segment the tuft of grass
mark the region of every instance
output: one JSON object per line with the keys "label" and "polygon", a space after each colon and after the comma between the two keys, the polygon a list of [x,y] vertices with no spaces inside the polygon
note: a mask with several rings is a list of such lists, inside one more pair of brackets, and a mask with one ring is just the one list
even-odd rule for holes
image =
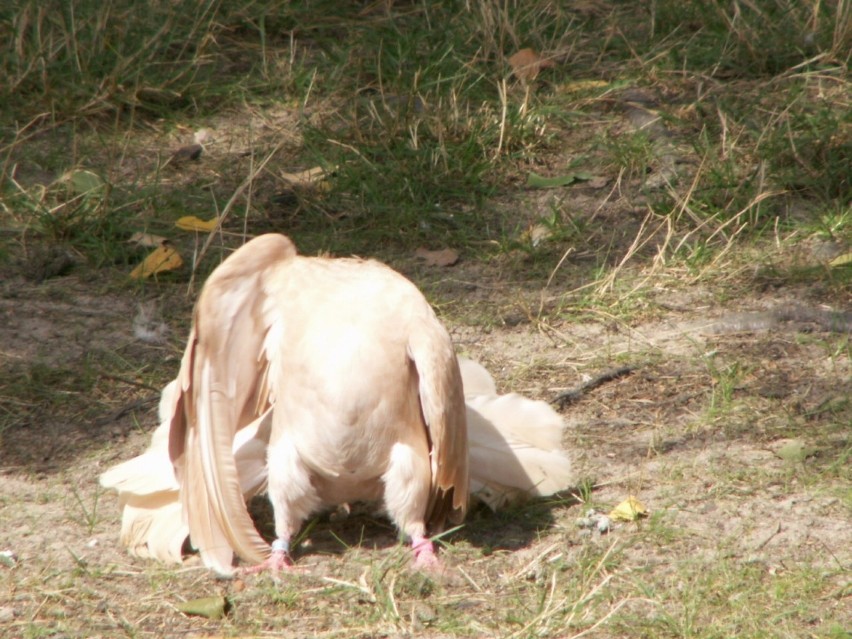
{"label": "tuft of grass", "polygon": [[97,484],[92,500],[91,506],[87,505],[84,498],[76,487],[72,487],[71,492],[74,499],[74,503],[79,514],[72,515],[73,519],[80,522],[86,529],[88,534],[92,534],[100,519],[98,511],[99,500],[101,493],[101,488]]}
{"label": "tuft of grass", "polygon": [[679,44],[666,51],[674,68],[684,68],[723,77],[747,77],[775,75],[797,66],[816,66],[849,61],[850,20],[852,5],[845,0],[830,3],[769,0],[733,5],[716,0],[696,3],[681,3],[674,0],[656,2],[650,9],[649,30],[645,32],[646,44],[659,46],[660,41]]}

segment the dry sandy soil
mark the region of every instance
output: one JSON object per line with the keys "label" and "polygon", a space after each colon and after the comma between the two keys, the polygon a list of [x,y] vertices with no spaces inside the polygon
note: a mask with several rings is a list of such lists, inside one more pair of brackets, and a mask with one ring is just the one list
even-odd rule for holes
{"label": "dry sandy soil", "polygon": [[[849,625],[852,540],[847,463],[852,370],[846,315],[841,330],[826,331],[810,292],[776,287],[750,299],[719,302],[710,289],[655,290],[656,313],[640,313],[631,324],[587,311],[548,321],[534,314],[541,300],[539,289],[489,276],[480,265],[462,263],[451,270],[399,265],[439,302],[460,351],[485,363],[503,389],[546,400],[619,363],[634,366],[631,373],[599,385],[562,410],[568,425],[564,441],[575,460],[578,479],[591,478],[598,486],[587,499],[602,511],[635,494],[652,513],[648,520],[616,526],[607,536],[585,534],[574,522],[588,508],[571,498],[523,507],[499,516],[476,508],[465,528],[452,536],[444,557],[454,577],[437,584],[408,573],[393,530],[385,521],[356,513],[343,522],[321,518],[306,536],[297,560],[308,572],[277,586],[264,577],[221,582],[190,558],[182,568],[130,558],[118,544],[119,512],[114,496],[98,490],[97,475],[113,463],[141,452],[156,421],[156,387],[177,369],[191,301],[178,289],[159,297],[159,319],[170,329],[161,343],[140,342],[133,329],[140,295],[78,272],[37,283],[11,271],[0,287],[0,338],[5,411],[16,416],[3,433],[0,496],[0,549],[8,554],[0,569],[0,634],[5,637],[293,636],[505,635],[530,636],[626,636],[627,619],[637,620],[635,636],[670,636],[649,620],[672,617],[671,636],[693,636],[687,625],[702,621],[700,575],[732,571],[729,607],[753,588],[782,588],[784,574],[820,574],[816,581],[801,580],[803,605],[780,623],[778,636],[813,636]],[[223,593],[232,605],[225,621],[186,616],[174,609],[183,600]],[[812,454],[786,461],[776,454],[790,438],[806,443]],[[491,322],[470,321],[469,308],[492,317]],[[708,602],[707,614],[717,614],[721,604]],[[760,634],[744,626],[741,637]],[[777,311],[802,306],[793,314]]]}

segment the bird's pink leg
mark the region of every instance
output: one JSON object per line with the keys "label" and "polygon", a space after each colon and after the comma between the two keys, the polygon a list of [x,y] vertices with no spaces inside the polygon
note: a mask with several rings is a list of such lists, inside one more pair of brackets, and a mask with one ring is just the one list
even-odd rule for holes
{"label": "bird's pink leg", "polygon": [[440,567],[441,563],[436,554],[433,543],[428,538],[421,536],[413,536],[411,542],[413,552],[415,557],[413,566],[419,569],[432,569]]}
{"label": "bird's pink leg", "polygon": [[281,571],[292,572],[298,572],[295,566],[289,551],[289,542],[281,539],[276,539],[272,544],[272,551],[269,557],[265,561],[260,564],[242,569],[242,572],[246,574],[256,574],[267,571],[271,572],[274,577]]}

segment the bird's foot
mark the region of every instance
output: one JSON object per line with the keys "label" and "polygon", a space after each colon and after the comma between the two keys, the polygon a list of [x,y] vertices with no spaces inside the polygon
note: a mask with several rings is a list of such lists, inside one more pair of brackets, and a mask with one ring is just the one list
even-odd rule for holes
{"label": "bird's foot", "polygon": [[275,575],[283,571],[290,571],[294,570],[294,564],[288,552],[276,550],[272,552],[268,558],[260,564],[243,568],[242,571],[245,574],[257,574],[268,571]]}
{"label": "bird's foot", "polygon": [[275,540],[272,545],[272,551],[269,557],[260,564],[244,568],[240,571],[244,574],[257,574],[269,571],[274,578],[281,572],[291,573],[298,573],[302,572],[300,569],[296,568],[289,551],[289,544],[281,540]]}
{"label": "bird's foot", "polygon": [[422,537],[414,537],[412,540],[412,549],[414,553],[414,568],[422,570],[431,571],[440,570],[442,565],[435,552],[434,545],[428,538]]}

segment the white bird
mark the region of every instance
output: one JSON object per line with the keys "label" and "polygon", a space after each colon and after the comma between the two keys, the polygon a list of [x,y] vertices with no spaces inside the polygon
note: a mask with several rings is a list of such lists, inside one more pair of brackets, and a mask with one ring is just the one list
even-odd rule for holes
{"label": "white bird", "polygon": [[[178,562],[187,533],[206,565],[222,573],[231,573],[234,551],[244,561],[277,570],[290,565],[289,542],[307,516],[324,507],[361,500],[382,502],[391,519],[410,538],[418,566],[431,566],[437,562],[428,534],[463,518],[467,505],[469,459],[476,471],[471,482],[494,508],[513,496],[550,494],[570,486],[570,462],[559,446],[564,423],[549,406],[514,395],[498,397],[489,374],[476,363],[461,361],[472,393],[465,408],[461,376],[450,338],[419,291],[404,277],[374,261],[300,257],[285,236],[265,235],[245,244],[213,272],[203,289],[196,308],[193,327],[178,378],[164,390],[160,408],[161,423],[147,452],[102,474],[101,484],[118,490],[123,507],[122,541],[133,554]],[[246,510],[245,499],[267,489],[273,506],[277,539],[271,549],[259,536]],[[468,456],[466,418],[472,446]]]}

